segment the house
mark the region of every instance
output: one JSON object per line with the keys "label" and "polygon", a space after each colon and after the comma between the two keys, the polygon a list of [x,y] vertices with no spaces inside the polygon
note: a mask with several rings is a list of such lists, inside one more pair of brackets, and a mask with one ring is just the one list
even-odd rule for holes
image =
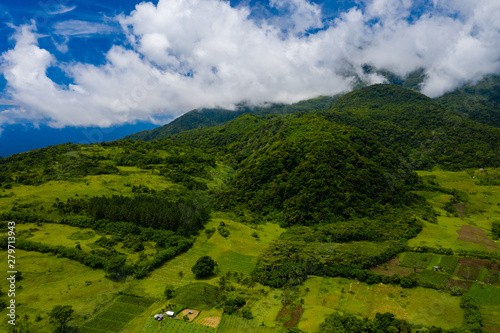
{"label": "house", "polygon": [[169,317],[173,318],[175,317],[175,313],[172,311],[167,311],[165,314]]}
{"label": "house", "polygon": [[158,314],[154,315],[155,320],[156,320],[160,321],[164,319],[164,318],[163,314]]}
{"label": "house", "polygon": [[433,269],[435,271],[442,271],[442,269],[438,266],[434,266]]}

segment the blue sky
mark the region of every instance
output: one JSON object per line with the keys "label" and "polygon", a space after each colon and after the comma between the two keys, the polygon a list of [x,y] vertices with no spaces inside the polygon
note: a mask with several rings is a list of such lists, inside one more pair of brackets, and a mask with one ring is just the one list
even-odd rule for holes
{"label": "blue sky", "polygon": [[3,0],[0,8],[0,156],[62,142],[86,142],[85,133],[101,128],[101,140],[112,140],[129,133],[163,124],[194,108],[209,107],[231,108],[242,101],[258,104],[269,102],[293,102],[312,97],[349,91],[356,76],[373,83],[384,82],[376,73],[366,74],[361,70],[365,63],[403,76],[417,69],[424,69],[427,76],[421,90],[430,97],[437,97],[466,82],[478,80],[487,73],[498,73],[500,66],[500,3],[496,0],[346,0],[342,1],[274,0],[162,0],[147,2],[109,0],[95,1],[52,0]]}

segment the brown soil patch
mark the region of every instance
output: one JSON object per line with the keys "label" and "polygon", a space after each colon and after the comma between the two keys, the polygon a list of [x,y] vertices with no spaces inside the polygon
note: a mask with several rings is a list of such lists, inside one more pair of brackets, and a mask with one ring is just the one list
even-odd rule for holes
{"label": "brown soil patch", "polygon": [[457,277],[469,280],[477,280],[480,274],[482,268],[486,266],[489,260],[484,260],[468,258],[459,258],[458,268],[456,274]]}
{"label": "brown soil patch", "polygon": [[278,320],[281,319],[287,315],[291,312],[286,306],[283,306],[283,307],[278,314],[277,317]]}
{"label": "brown soil patch", "polygon": [[217,328],[220,323],[221,319],[221,317],[208,317],[199,320],[198,323],[202,325],[209,326],[215,328]]}
{"label": "brown soil patch", "polygon": [[463,289],[467,290],[471,288],[473,284],[473,282],[467,281],[463,281],[461,280],[449,279],[446,285],[447,289],[451,289],[453,287],[459,287]]}
{"label": "brown soil patch", "polygon": [[291,312],[291,319],[288,321],[284,323],[284,327],[288,328],[293,327],[295,327],[299,322],[305,310],[302,307],[302,305],[297,306],[299,307],[294,308]]}
{"label": "brown soil patch", "polygon": [[[200,312],[199,310],[190,309],[186,309],[177,314],[177,318],[183,320],[183,318],[186,314],[189,318],[189,320],[187,321],[191,322],[197,317]],[[190,311],[194,312],[191,314],[189,314]]]}
{"label": "brown soil patch", "polygon": [[[385,267],[383,264],[378,266],[371,269],[370,270],[375,273],[384,275],[389,276],[393,276],[391,275],[397,274],[401,276],[405,276],[410,274],[414,272],[414,268],[403,267],[399,266],[401,259],[397,258],[396,258],[387,262]],[[423,270],[419,269],[418,268],[417,272],[421,272]]]}
{"label": "brown soil patch", "polygon": [[498,244],[486,237],[486,232],[479,228],[467,225],[463,225],[461,229],[457,231],[459,240],[470,242],[482,245],[485,245],[487,249],[492,250],[500,248]]}

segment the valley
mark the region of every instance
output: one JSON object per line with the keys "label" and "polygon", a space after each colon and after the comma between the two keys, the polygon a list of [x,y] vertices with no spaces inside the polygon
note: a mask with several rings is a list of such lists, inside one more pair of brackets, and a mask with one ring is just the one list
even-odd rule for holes
{"label": "valley", "polygon": [[[15,221],[17,283],[16,306],[18,332],[53,332],[58,326],[49,316],[53,307],[69,305],[74,311],[67,327],[83,333],[134,332],[330,332],[343,321],[368,318],[363,325],[383,325],[422,332],[500,332],[500,246],[495,225],[500,223],[499,129],[461,118],[458,130],[455,122],[422,123],[424,113],[437,119],[449,113],[438,103],[409,90],[383,85],[362,89],[331,102],[332,106],[302,112],[265,115],[243,114],[227,122],[175,133],[150,141],[122,140],[100,144],[54,146],[0,159],[0,212],[2,249],[7,249],[8,221]],[[200,258],[211,257],[217,265],[207,276],[198,276],[192,269]],[[152,316],[172,310],[177,314],[184,310],[198,310],[197,316],[155,321]],[[373,95],[393,95],[394,101],[384,104]],[[8,284],[4,284],[0,301],[8,304]],[[9,332],[10,326],[3,318],[0,329]],[[4,319],[8,309],[1,307]]]}

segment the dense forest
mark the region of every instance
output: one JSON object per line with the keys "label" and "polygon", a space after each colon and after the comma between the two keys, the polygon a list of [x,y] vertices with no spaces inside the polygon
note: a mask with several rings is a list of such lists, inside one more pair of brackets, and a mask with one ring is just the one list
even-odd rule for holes
{"label": "dense forest", "polygon": [[500,156],[498,152],[498,142],[500,142],[500,132],[498,128],[485,125],[469,120],[459,113],[449,110],[437,102],[421,94],[392,85],[375,85],[349,93],[336,100],[328,111],[321,113],[330,120],[362,129],[374,136],[385,146],[400,156],[406,164],[415,169],[429,169],[438,165],[443,168],[457,171],[461,168],[478,167],[500,165]]}

